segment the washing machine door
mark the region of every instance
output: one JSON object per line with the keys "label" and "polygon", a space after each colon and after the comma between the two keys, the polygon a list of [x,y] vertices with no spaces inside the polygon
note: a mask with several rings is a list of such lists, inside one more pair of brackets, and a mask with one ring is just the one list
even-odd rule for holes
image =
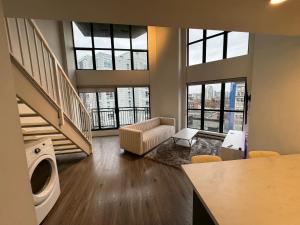
{"label": "washing machine door", "polygon": [[46,201],[49,196],[52,192],[54,187],[57,174],[55,160],[56,159],[49,155],[43,155],[37,159],[32,165],[30,168],[31,185],[33,196],[34,202],[36,206],[43,203],[45,201]]}

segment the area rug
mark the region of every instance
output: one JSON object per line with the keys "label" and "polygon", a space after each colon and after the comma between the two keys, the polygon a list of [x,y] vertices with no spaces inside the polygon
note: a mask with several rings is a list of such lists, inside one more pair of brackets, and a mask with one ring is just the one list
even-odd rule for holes
{"label": "area rug", "polygon": [[170,139],[160,145],[148,153],[144,155],[144,157],[166,165],[172,166],[178,168],[183,164],[187,164],[191,163],[191,157],[197,155],[217,155],[220,148],[222,144],[222,140],[204,137],[196,137],[196,143],[190,148],[175,144],[172,139]]}

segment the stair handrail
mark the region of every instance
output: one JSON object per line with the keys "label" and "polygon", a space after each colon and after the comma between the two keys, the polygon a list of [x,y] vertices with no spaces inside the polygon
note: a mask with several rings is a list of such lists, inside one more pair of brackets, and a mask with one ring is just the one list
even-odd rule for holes
{"label": "stair handrail", "polygon": [[[63,125],[64,121],[64,114],[86,138],[91,143],[92,136],[91,131],[91,120],[90,115],[69,78],[63,68],[59,61],[50,47],[42,33],[33,19],[20,18],[5,18],[10,54],[23,68],[48,96],[59,108],[61,117],[60,125]],[[26,59],[23,55],[27,53],[29,56],[29,65],[26,65]],[[15,30],[17,42],[15,42],[12,36]],[[33,59],[35,59],[37,63],[37,68],[34,68],[34,64]],[[15,23],[13,27],[10,29],[10,23]],[[63,88],[66,88],[65,92],[61,92]],[[73,105],[78,103],[78,108]],[[28,31],[32,28],[32,34]],[[29,29],[28,24],[32,27]],[[22,31],[24,35],[20,35]],[[23,38],[23,37],[25,35],[25,42]],[[38,69],[37,73],[34,69]],[[42,66],[43,68],[43,74],[42,71]]]}
{"label": "stair handrail", "polygon": [[63,68],[59,61],[49,46],[42,33],[33,19],[27,19],[32,25],[35,29],[37,33],[42,40],[45,46],[51,55],[55,60],[57,65],[60,69],[62,73],[72,89],[75,94],[75,95],[79,101],[86,113],[90,116],[89,113],[85,107],[80,97],[74,87],[72,83]]}

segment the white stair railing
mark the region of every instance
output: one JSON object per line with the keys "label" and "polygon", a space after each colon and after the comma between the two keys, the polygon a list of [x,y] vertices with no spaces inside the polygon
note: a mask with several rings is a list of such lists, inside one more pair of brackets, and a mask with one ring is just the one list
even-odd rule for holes
{"label": "white stair railing", "polygon": [[71,121],[90,143],[92,138],[91,131],[91,122],[89,114],[82,102],[77,92],[74,88],[69,78],[64,71],[63,68],[50,48],[42,34],[33,20],[20,18],[6,18],[6,23],[10,54],[23,68],[30,75],[32,79],[54,103],[58,107],[59,113],[60,125],[64,125],[64,117]]}

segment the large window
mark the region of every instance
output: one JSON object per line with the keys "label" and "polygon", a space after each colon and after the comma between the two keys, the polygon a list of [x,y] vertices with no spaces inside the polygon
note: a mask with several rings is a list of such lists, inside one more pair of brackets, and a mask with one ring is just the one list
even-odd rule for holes
{"label": "large window", "polygon": [[221,60],[222,59],[235,57],[249,54],[248,52],[249,33],[243,32],[224,31],[216,30],[189,29],[188,29],[188,44],[187,48],[188,54],[188,65],[190,66],[203,63]]}
{"label": "large window", "polygon": [[148,35],[146,26],[117,25],[107,24],[101,24],[77,22],[72,22],[73,31],[74,47],[76,66],[78,70],[86,69],[91,70],[148,70]]}
{"label": "large window", "polygon": [[93,130],[114,129],[126,125],[143,121],[150,118],[150,106],[149,87],[120,87],[115,89],[107,90],[101,90],[93,92],[81,92],[80,96],[89,113],[91,117]]}
{"label": "large window", "polygon": [[226,133],[230,130],[242,130],[244,121],[244,109],[245,89],[246,89],[244,81],[232,82],[209,83],[203,84],[195,84],[187,86],[187,124],[189,128],[199,129],[208,131]]}

